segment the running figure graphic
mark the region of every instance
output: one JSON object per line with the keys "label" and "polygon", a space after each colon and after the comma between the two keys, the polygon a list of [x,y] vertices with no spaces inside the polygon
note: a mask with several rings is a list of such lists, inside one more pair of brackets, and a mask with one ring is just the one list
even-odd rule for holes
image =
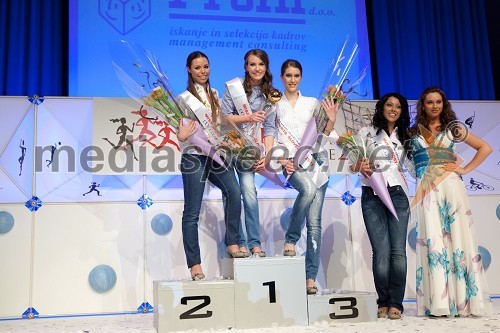
{"label": "running figure graphic", "polygon": [[169,143],[177,148],[176,149],[180,152],[181,150],[178,144],[170,138],[170,133],[176,134],[175,130],[169,126],[169,124],[165,121],[159,121],[155,122],[155,124],[163,127],[158,131],[158,136],[163,137],[163,139],[161,143],[154,148],[158,150],[162,148],[168,143]]}
{"label": "running figure graphic", "polygon": [[56,142],[55,144],[51,146],[51,154],[50,159],[48,159],[46,160],[47,164],[47,168],[48,167],[52,164],[54,156],[54,154],[57,148],[57,146],[61,146],[61,142]]}
{"label": "running figure graphic", "polygon": [[20,165],[20,169],[19,176],[21,176],[22,172],[22,168],[24,160],[26,153],[26,147],[24,145],[24,140],[22,139],[21,138],[19,146],[21,149],[21,155],[18,159],[18,161]]}
{"label": "running figure graphic", "polygon": [[133,111],[130,113],[140,115],[140,118],[134,123],[139,127],[143,127],[137,137],[131,141],[137,141],[142,142],[142,147],[147,143],[151,144],[154,148],[156,145],[152,141],[158,136],[148,128],[150,124],[154,124],[158,117],[153,118],[147,117],[148,111],[141,106],[140,110],[136,111]]}
{"label": "running figure graphic", "polygon": [[115,145],[107,138],[103,138],[103,141],[104,140],[111,144],[112,147],[116,150],[122,147],[122,146],[125,141],[126,145],[124,147],[126,150],[127,145],[131,147],[130,148],[133,154],[135,160],[138,161],[138,160],[135,154],[132,141],[128,138],[127,137],[127,131],[129,131],[133,133],[135,125],[134,123],[131,128],[126,125],[126,118],[123,117],[119,119],[110,119],[113,123],[120,122],[121,122],[121,125],[117,128],[116,133],[120,135],[119,140],[119,142]]}
{"label": "running figure graphic", "polygon": [[89,185],[90,190],[82,195],[85,196],[85,195],[95,191],[95,193],[96,191],[98,196],[101,196],[100,191],[96,188],[101,186],[99,185],[101,184],[96,184],[96,182],[92,182],[90,186]]}

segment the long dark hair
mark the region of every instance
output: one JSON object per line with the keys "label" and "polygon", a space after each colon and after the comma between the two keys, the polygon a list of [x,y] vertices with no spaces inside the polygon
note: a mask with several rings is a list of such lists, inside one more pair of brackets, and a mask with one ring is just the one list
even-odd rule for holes
{"label": "long dark hair", "polygon": [[453,121],[457,120],[457,117],[455,113],[452,109],[451,104],[447,98],[445,94],[439,87],[432,86],[425,89],[422,93],[417,103],[417,112],[416,116],[415,123],[411,129],[412,135],[417,135],[421,134],[420,130],[418,125],[422,125],[425,128],[429,130],[429,120],[425,112],[424,106],[425,100],[428,94],[433,93],[437,93],[441,95],[443,106],[442,111],[439,116],[440,122],[441,124],[437,130],[442,131]]}
{"label": "long dark hair", "polygon": [[248,59],[251,54],[257,57],[262,61],[263,61],[266,67],[266,72],[260,84],[261,92],[267,97],[272,88],[273,90],[272,81],[273,78],[269,68],[270,63],[269,58],[267,54],[264,50],[258,49],[252,49],[247,52],[244,57],[244,62],[245,76],[243,84],[244,89],[248,98],[252,92],[252,87],[250,77],[248,71],[245,69],[248,64]]}
{"label": "long dark hair", "polygon": [[396,92],[392,92],[386,94],[380,98],[376,104],[376,109],[375,113],[373,117],[373,126],[379,130],[384,130],[389,136],[388,124],[387,120],[384,116],[383,112],[385,103],[387,102],[390,97],[394,97],[398,99],[401,105],[401,113],[399,119],[395,122],[395,127],[397,127],[397,135],[400,142],[404,144],[410,137],[408,130],[410,126],[410,118],[409,107],[408,102],[406,98],[400,94]]}
{"label": "long dark hair", "polygon": [[[206,85],[206,91],[208,95],[209,93],[210,99],[211,110],[212,120],[213,124],[215,124],[217,120],[217,113],[219,109],[219,103],[218,98],[213,92],[210,85],[209,79],[208,77]],[[194,59],[201,58],[206,58],[209,64],[209,59],[203,52],[199,51],[194,51],[187,56],[186,63],[186,69],[190,68]],[[188,70],[188,75],[187,90],[193,94],[197,99],[203,103],[203,101],[197,92],[195,86],[195,82],[191,74]]]}

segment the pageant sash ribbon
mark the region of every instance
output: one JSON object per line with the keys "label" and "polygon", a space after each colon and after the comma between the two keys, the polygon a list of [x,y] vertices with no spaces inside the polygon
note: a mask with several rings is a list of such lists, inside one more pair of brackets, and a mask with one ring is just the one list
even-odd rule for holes
{"label": "pageant sash ribbon", "polygon": [[[227,87],[234,105],[237,111],[238,115],[251,115],[252,111],[242,84],[241,79],[238,77],[226,82]],[[256,146],[262,149],[262,141],[259,135],[260,126],[252,125],[248,124],[242,127],[249,136],[251,136]]]}
{"label": "pageant sash ribbon", "polygon": [[193,112],[198,120],[203,130],[207,136],[209,140],[213,145],[217,145],[219,142],[220,134],[213,125],[211,111],[206,108],[204,104],[188,91],[186,91],[178,95],[183,99]]}
{"label": "pageant sash ribbon", "polygon": [[403,189],[406,195],[409,196],[408,184],[400,166],[400,161],[398,157],[393,148],[392,140],[388,140],[387,134],[383,130],[384,134],[383,141],[385,146],[389,147],[392,153],[392,157],[391,158],[393,163],[398,166],[398,173],[397,177],[400,183],[403,184]]}

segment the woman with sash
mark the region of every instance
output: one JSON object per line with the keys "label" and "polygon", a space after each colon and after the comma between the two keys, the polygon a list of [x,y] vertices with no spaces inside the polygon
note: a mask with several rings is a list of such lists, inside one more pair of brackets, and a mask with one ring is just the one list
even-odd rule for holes
{"label": "woman with sash", "polygon": [[[256,138],[257,144],[262,145],[262,137],[260,133],[260,123],[264,124],[264,136],[268,134],[270,130],[269,118],[266,118],[266,113],[263,109],[267,103],[267,97],[272,89],[272,75],[269,69],[269,58],[265,50],[253,49],[245,53],[244,60],[245,77],[232,79],[226,83],[227,88],[221,102],[222,110],[232,122],[237,125],[251,137]],[[264,157],[249,169],[236,160],[234,164],[238,175],[244,207],[246,236],[240,224],[240,235],[239,250],[249,256],[247,249],[262,258],[266,255],[261,246],[258,199],[255,184],[255,173],[264,169]]]}
{"label": "woman with sash", "polygon": [[[493,150],[486,142],[470,133],[465,126],[459,123],[449,101],[443,91],[436,87],[429,87],[423,91],[418,101],[415,124],[412,128],[412,144],[417,182],[415,201],[417,216],[416,265],[416,288],[418,316],[458,316],[481,315],[491,312],[491,307],[482,260],[478,248],[471,210],[462,177],[478,167]],[[460,142],[464,142],[476,151],[472,159],[462,167],[462,161],[454,152],[454,145]]]}
{"label": "woman with sash", "polygon": [[[187,145],[186,140],[196,132],[195,120],[191,120],[186,124],[180,123],[177,135],[182,151],[181,168],[184,196],[184,209],[182,219],[183,244],[188,267],[193,280],[200,280],[205,277],[201,264],[198,230],[199,217],[205,185],[207,179],[220,189],[226,202],[224,206],[224,220],[226,228],[225,241],[227,245],[227,252],[243,257],[242,253],[238,253],[239,231],[240,217],[241,213],[240,190],[232,167],[221,166],[210,157],[203,154],[196,147]],[[186,67],[188,75],[188,88],[181,96],[191,108],[196,110],[198,115],[203,109],[215,125],[219,106],[217,91],[211,87],[209,82],[210,68],[207,56],[198,50],[188,55],[186,62]]]}
{"label": "woman with sash", "polygon": [[[403,172],[403,163],[407,169],[413,170],[413,165],[407,157],[411,155],[403,144],[409,139],[410,114],[407,99],[398,93],[393,92],[384,95],[377,101],[371,126],[361,128],[356,135],[363,139],[367,158],[349,166],[351,172],[360,172],[362,176],[361,183],[362,187],[361,204],[363,218],[372,249],[372,266],[374,282],[377,293],[378,318],[400,319],[403,311],[403,301],[405,293],[407,270],[406,240],[409,217],[409,206],[407,181]],[[388,188],[388,192],[398,218],[393,215],[370,185],[369,179],[373,173],[375,164],[378,172],[382,172]]]}
{"label": "woman with sash", "polygon": [[[277,147],[273,148],[272,158],[282,165],[283,174],[288,177],[288,183],[299,192],[293,206],[289,226],[285,236],[284,256],[296,256],[295,245],[301,237],[301,230],[304,219],[306,219],[307,239],[305,264],[306,268],[306,294],[316,294],[318,290],[315,283],[319,267],[322,230],[322,209],[329,178],[328,166],[329,162],[326,151],[321,147],[317,153],[309,154],[302,165],[297,165],[291,157],[295,155],[298,146],[305,133],[306,126],[313,116],[318,103],[316,98],[303,96],[299,91],[299,87],[302,77],[302,67],[299,61],[288,59],[282,64],[280,77],[285,89],[284,96],[277,104],[277,110],[275,122],[277,131]],[[323,101],[322,106],[328,118],[328,122],[324,131],[326,135],[332,134],[338,110],[338,105],[332,97]],[[266,143],[272,147],[274,140],[274,135],[266,137]]]}

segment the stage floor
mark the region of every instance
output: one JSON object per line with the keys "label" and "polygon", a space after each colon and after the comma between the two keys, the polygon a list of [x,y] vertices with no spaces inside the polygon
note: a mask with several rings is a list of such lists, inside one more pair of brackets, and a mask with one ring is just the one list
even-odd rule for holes
{"label": "stage floor", "polygon": [[[461,333],[500,332],[500,298],[493,298],[493,315],[486,317],[431,319],[424,317],[416,317],[416,303],[411,301],[405,303],[405,311],[402,320],[379,319],[375,322],[363,323],[347,323],[325,322],[303,327],[296,326],[292,327],[276,327],[257,329],[225,330],[217,332],[236,333],[269,333],[336,332],[357,333],[368,332],[372,333],[405,332],[424,332]],[[114,315],[75,317],[41,318],[30,320],[12,320],[0,321],[0,332],[5,333],[115,333],[119,332],[130,333],[156,333],[153,323],[153,314],[144,314]],[[204,331],[189,331],[200,333],[214,333],[213,329]]]}

